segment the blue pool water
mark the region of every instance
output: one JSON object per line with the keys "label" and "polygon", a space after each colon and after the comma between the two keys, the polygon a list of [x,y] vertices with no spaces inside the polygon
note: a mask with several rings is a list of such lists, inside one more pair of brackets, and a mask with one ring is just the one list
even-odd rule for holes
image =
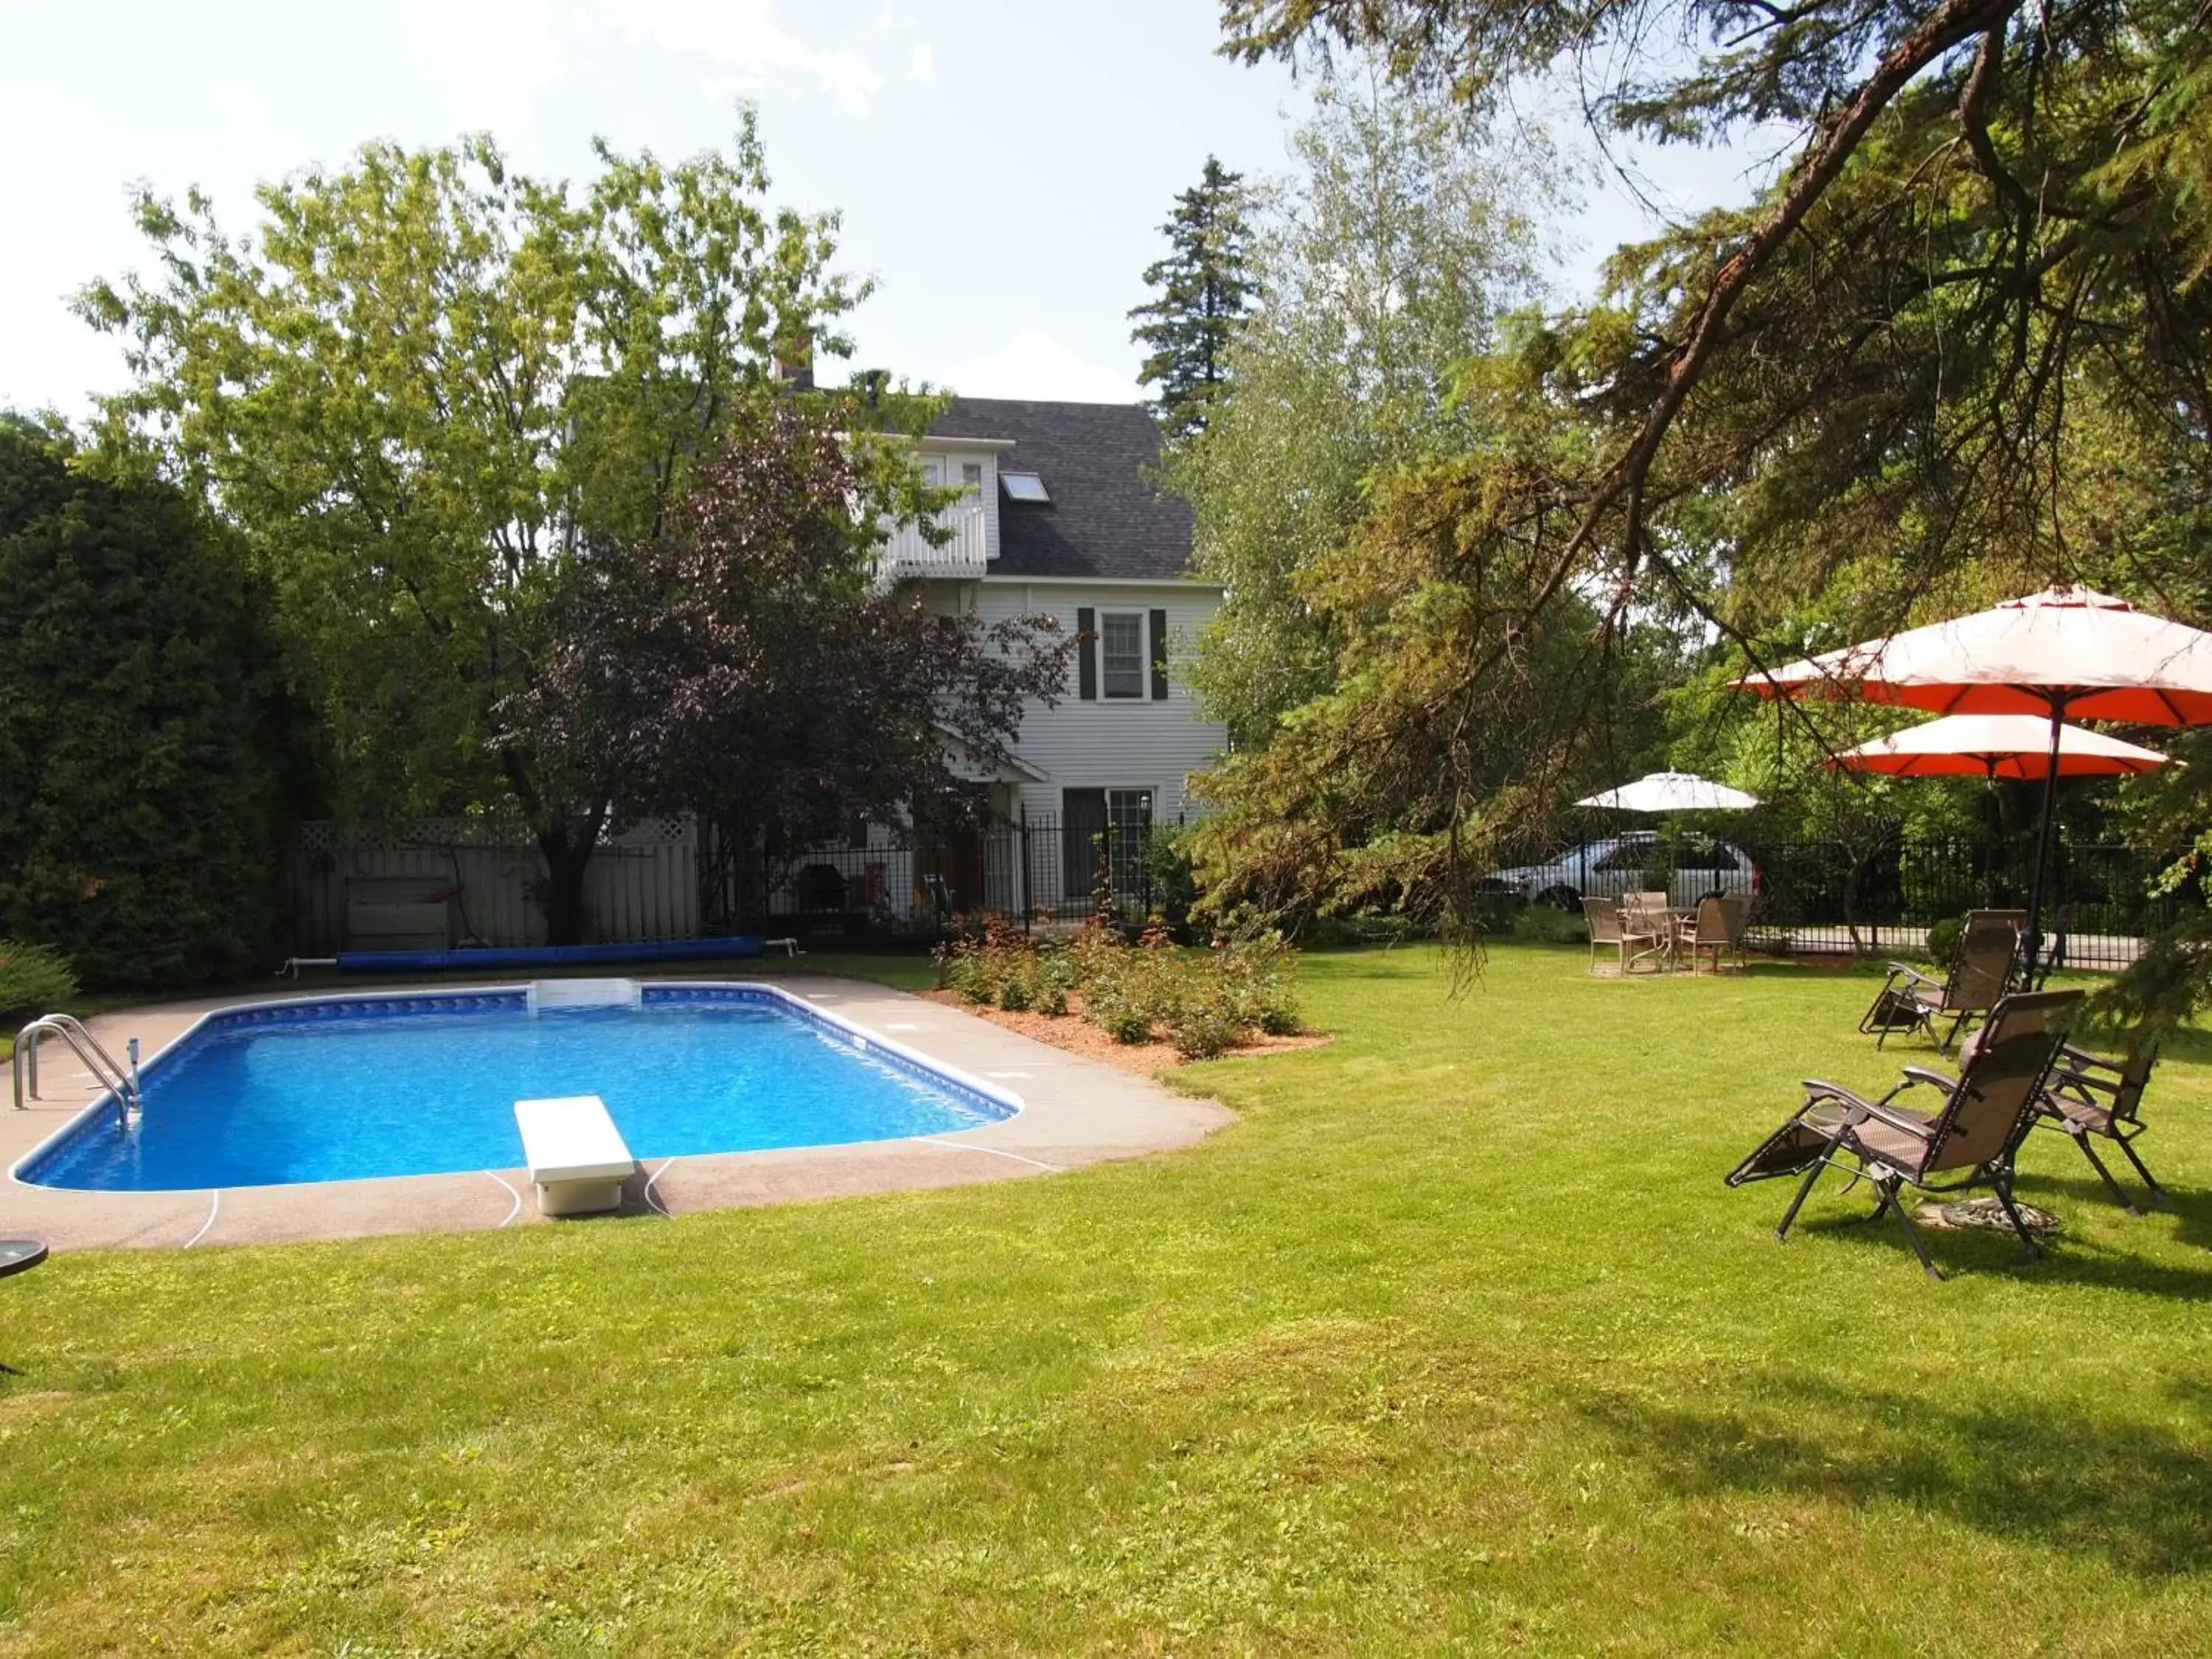
{"label": "blue pool water", "polygon": [[358,1000],[284,1011],[240,1011],[216,1016],[147,1070],[139,1125],[119,1133],[112,1107],[31,1161],[21,1178],[50,1187],[110,1190],[167,1190],[514,1168],[523,1161],[512,1107],[518,1098],[597,1093],[636,1158],[834,1144],[957,1131],[1008,1115],[1013,1109],[904,1060],[860,1049],[826,1022],[764,996],[699,1000],[651,992],[641,1008],[527,1011],[520,996],[415,999],[398,1005]]}

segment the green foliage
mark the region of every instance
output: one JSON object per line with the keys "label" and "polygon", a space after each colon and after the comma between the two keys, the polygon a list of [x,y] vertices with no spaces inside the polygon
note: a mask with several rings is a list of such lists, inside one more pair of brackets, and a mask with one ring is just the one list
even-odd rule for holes
{"label": "green foliage", "polygon": [[1179,1057],[1194,1060],[1217,1058],[1235,1046],[1253,1027],[1243,1016],[1225,987],[1218,984],[1200,988],[1176,1005],[1170,1022],[1170,1038]]}
{"label": "green foliage", "polygon": [[1347,76],[1325,77],[1316,91],[1316,113],[1293,137],[1297,176],[1267,194],[1251,270],[1265,302],[1238,326],[1229,349],[1230,394],[1198,434],[1170,450],[1168,476],[1195,507],[1195,562],[1227,589],[1223,607],[1204,629],[1191,683],[1243,746],[1264,744],[1285,714],[1332,688],[1343,631],[1310,604],[1303,583],[1364,513],[1371,476],[1436,447],[1478,441],[1482,424],[1449,395],[1456,365],[1494,348],[1498,317],[1536,292],[1539,260],[1531,220],[1551,194],[1546,158],[1528,147],[1507,158],[1437,97],[1400,94]]}
{"label": "green foliage", "polygon": [[73,1000],[79,994],[79,982],[66,957],[48,946],[0,938],[0,1019],[13,1019],[53,1012]]}
{"label": "green foliage", "polygon": [[1158,386],[1154,411],[1172,434],[1183,435],[1202,430],[1229,386],[1229,345],[1236,323],[1249,307],[1254,290],[1246,271],[1249,232],[1243,179],[1209,155],[1198,185],[1179,195],[1170,218],[1162,228],[1170,243],[1170,254],[1146,269],[1142,278],[1158,296],[1128,313],[1141,322],[1131,337],[1151,349],[1137,376],[1141,382]]}
{"label": "green foliage", "polygon": [[[1748,15],[1735,0],[1525,5],[1502,0],[1230,0],[1223,13],[1232,55],[1316,60],[1346,50],[1371,54],[1402,87],[1445,91],[1480,120],[1525,77],[1561,76],[1601,137],[1723,145],[1784,131],[1771,185],[1615,254],[1597,302],[1516,327],[1497,357],[1471,364],[1462,385],[1504,418],[1431,477],[1435,513],[1409,518],[1386,482],[1376,513],[1431,550],[1428,581],[1355,580],[1316,600],[1323,617],[1359,616],[1340,680],[1364,673],[1376,695],[1301,707],[1298,753],[1229,781],[1222,858],[1241,837],[1257,854],[1243,883],[1255,908],[1329,902],[1377,823],[1433,838],[1450,886],[1468,884],[1500,830],[1540,823],[1634,697],[1613,645],[1651,620],[1714,643],[1714,678],[1969,611],[2057,580],[2087,579],[2189,622],[2212,621],[2212,292],[2203,158],[2212,152],[2212,40],[2199,0],[2058,0],[2038,8],[1932,1]],[[1840,823],[1862,862],[1912,812],[1964,806],[1965,792],[1814,780],[1811,734],[1800,732],[1801,799],[1781,811]],[[1564,705],[1529,696],[1545,635],[1581,640],[1601,671]],[[1520,769],[1490,769],[1479,744],[1435,745],[1433,732],[1532,729]],[[2196,769],[2153,786],[2189,803],[2166,820],[2202,826],[2206,785]],[[1749,708],[1724,743],[1749,760],[1759,742]],[[1369,529],[1360,563],[1387,567],[1392,550]],[[1382,758],[1407,751],[1425,763],[1393,771]],[[1267,832],[1265,810],[1297,827]]]}
{"label": "green foliage", "polygon": [[1510,933],[1515,939],[1546,945],[1584,944],[1589,937],[1585,921],[1580,914],[1565,911],[1546,903],[1522,903],[1514,910],[1510,924]]}
{"label": "green foliage", "polygon": [[249,574],[240,545],[177,489],[141,477],[94,476],[64,443],[16,421],[0,421],[0,933],[58,949],[94,988],[185,986],[267,970],[276,945],[277,835],[286,732],[264,591]]}
{"label": "green foliage", "polygon": [[1152,824],[1144,831],[1138,858],[1149,887],[1152,910],[1170,930],[1179,935],[1188,927],[1192,908],[1197,896],[1193,865],[1184,845],[1187,831],[1183,827]]}
{"label": "green foliage", "polygon": [[1279,935],[1267,934],[1205,953],[1176,948],[1161,930],[1148,930],[1142,943],[1129,945],[1110,930],[1094,929],[1068,945],[1036,945],[1005,923],[994,923],[981,935],[950,943],[939,954],[944,981],[970,1003],[1065,1016],[1074,996],[1080,996],[1085,1018],[1121,1044],[1148,1043],[1164,1028],[1185,1057],[1211,1057],[1258,1032],[1287,1036],[1303,1029],[1295,994],[1297,955]]}
{"label": "green foliage", "polygon": [[310,167],[257,192],[263,221],[250,238],[228,237],[197,192],[181,208],[143,192],[136,209],[162,275],[92,285],[79,298],[82,315],[122,338],[135,384],[105,404],[104,433],[115,451],[152,453],[235,524],[277,599],[291,682],[324,721],[339,808],[349,812],[439,813],[508,802],[537,827],[550,870],[548,924],[556,942],[576,935],[584,869],[604,820],[603,802],[524,744],[489,745],[497,705],[530,684],[549,637],[549,608],[579,544],[643,537],[661,524],[733,408],[773,396],[773,363],[848,349],[836,324],[867,289],[830,270],[836,222],[770,207],[764,159],[748,113],[731,149],[672,163],[597,147],[598,174],[581,189],[518,172],[487,137],[423,150],[374,142],[337,170]]}

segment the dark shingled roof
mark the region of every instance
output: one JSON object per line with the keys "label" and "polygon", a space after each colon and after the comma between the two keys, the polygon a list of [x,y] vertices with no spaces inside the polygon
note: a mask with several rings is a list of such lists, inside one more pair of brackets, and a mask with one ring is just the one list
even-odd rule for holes
{"label": "dark shingled roof", "polygon": [[1175,580],[1188,570],[1193,539],[1193,517],[1187,501],[1158,490],[1151,475],[1158,458],[1158,432],[1144,408],[1134,405],[990,399],[957,398],[931,428],[933,436],[1014,439],[1014,447],[998,452],[1000,470],[1037,473],[1051,499],[1049,504],[1016,502],[1000,494],[1000,556],[990,568],[994,577],[1078,577]]}

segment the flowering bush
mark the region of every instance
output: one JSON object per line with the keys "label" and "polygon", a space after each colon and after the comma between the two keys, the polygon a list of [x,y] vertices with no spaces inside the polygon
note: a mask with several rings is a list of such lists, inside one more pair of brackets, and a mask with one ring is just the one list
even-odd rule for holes
{"label": "flowering bush", "polygon": [[1132,945],[1110,929],[1095,928],[1066,945],[1035,943],[1009,924],[994,921],[939,947],[940,981],[970,1003],[1064,1017],[1079,996],[1083,1017],[1120,1043],[1151,1042],[1163,1029],[1185,1058],[1212,1058],[1258,1032],[1282,1036],[1302,1029],[1292,992],[1296,952],[1274,933],[1203,952],[1177,948],[1165,927],[1155,922]]}

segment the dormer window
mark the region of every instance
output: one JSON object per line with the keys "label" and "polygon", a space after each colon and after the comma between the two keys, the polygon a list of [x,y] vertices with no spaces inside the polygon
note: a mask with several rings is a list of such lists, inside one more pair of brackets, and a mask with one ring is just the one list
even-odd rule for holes
{"label": "dormer window", "polygon": [[1051,499],[1039,475],[1030,471],[1002,471],[999,475],[1009,500],[1018,502],[1048,504]]}
{"label": "dormer window", "polygon": [[962,466],[962,480],[963,490],[971,496],[980,495],[982,478],[982,467],[980,462],[963,462]]}

